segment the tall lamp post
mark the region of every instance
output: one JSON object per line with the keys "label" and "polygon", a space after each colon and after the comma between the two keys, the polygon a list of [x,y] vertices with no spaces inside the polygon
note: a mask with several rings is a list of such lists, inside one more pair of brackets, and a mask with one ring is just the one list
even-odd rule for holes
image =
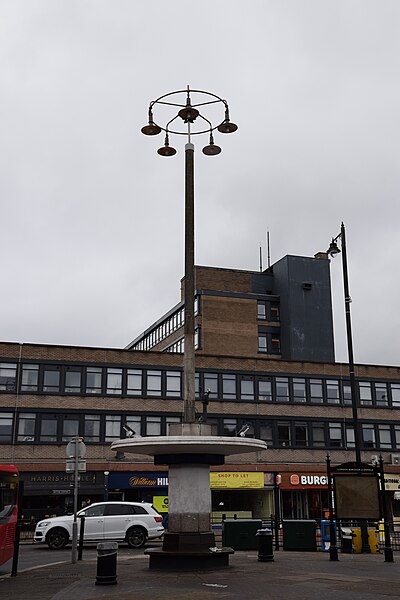
{"label": "tall lamp post", "polygon": [[[209,142],[202,150],[205,155],[210,156],[218,155],[221,151],[220,147],[214,143],[213,133],[216,129],[221,133],[234,133],[238,126],[230,121],[229,109],[227,101],[212,93],[200,90],[192,89],[188,86],[186,90],[179,90],[165,94],[150,102],[148,113],[148,124],[141,129],[142,133],[149,136],[159,135],[163,130],[165,134],[164,146],[157,150],[159,155],[167,157],[176,155],[176,149],[170,146],[169,140],[170,134],[186,136],[185,153],[185,275],[184,298],[184,362],[183,366],[184,380],[184,402],[183,419],[184,423],[194,423],[196,419],[195,404],[195,336],[194,309],[195,281],[194,256],[194,145],[191,140],[193,136],[204,134],[209,135]],[[165,126],[158,124],[154,119],[154,112],[156,108],[164,110],[168,116],[163,119]],[[211,117],[218,108],[223,110],[221,117],[214,126]]]}
{"label": "tall lamp post", "polygon": [[[355,454],[357,466],[361,466],[361,436],[360,425],[358,417],[358,401],[359,397],[355,374],[352,334],[351,317],[350,308],[351,300],[349,288],[346,239],[346,235],[344,223],[342,221],[340,233],[336,237],[332,238],[327,254],[333,258],[342,251],[343,280],[347,339],[348,357],[349,373],[354,434],[354,440]],[[370,549],[368,541],[368,529],[366,519],[361,519],[361,529],[362,553],[370,553]],[[338,239],[341,243],[341,251],[337,244]]]}

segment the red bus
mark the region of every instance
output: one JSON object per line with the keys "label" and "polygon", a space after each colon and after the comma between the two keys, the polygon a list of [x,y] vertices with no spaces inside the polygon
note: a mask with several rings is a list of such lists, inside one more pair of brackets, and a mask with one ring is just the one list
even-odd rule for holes
{"label": "red bus", "polygon": [[13,555],[14,543],[16,530],[16,526],[18,514],[18,494],[19,474],[18,470],[15,466],[0,464],[0,565],[11,559]]}

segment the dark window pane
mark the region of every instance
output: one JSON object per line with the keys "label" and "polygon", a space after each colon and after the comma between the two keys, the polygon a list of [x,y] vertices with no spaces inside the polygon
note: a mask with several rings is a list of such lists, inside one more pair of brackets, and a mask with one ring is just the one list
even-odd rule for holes
{"label": "dark window pane", "polygon": [[16,390],[16,379],[17,365],[14,363],[0,363],[0,391],[9,391],[11,392]]}
{"label": "dark window pane", "polygon": [[80,393],[81,389],[81,370],[67,370],[65,373],[65,392],[74,393]]}
{"label": "dark window pane", "polygon": [[40,427],[40,442],[57,442],[57,416],[43,416],[41,420]]}
{"label": "dark window pane", "polygon": [[10,413],[0,413],[0,443],[8,442],[11,441],[12,435],[13,417],[13,413],[9,412]]}
{"label": "dark window pane", "polygon": [[236,399],[236,377],[235,375],[227,374],[223,374],[222,376],[223,396],[224,399]]}
{"label": "dark window pane", "polygon": [[282,422],[278,422],[277,426],[278,430],[278,445],[282,447],[287,447],[291,445],[291,434],[290,423]]}
{"label": "dark window pane", "polygon": [[21,387],[21,391],[37,391],[38,387],[38,379],[39,365],[23,365],[22,372]]}
{"label": "dark window pane", "polygon": [[95,367],[88,367],[86,377],[86,393],[95,394],[100,394],[102,390],[102,369]]}
{"label": "dark window pane", "polygon": [[72,418],[64,418],[63,423],[63,431],[62,440],[66,442],[70,441],[74,437],[79,435],[79,420]]}
{"label": "dark window pane", "polygon": [[33,413],[21,413],[19,417],[18,428],[18,438],[17,438],[19,442],[30,442],[34,441],[35,437],[35,427],[36,415]]}
{"label": "dark window pane", "polygon": [[277,377],[276,380],[276,399],[279,403],[280,402],[284,401],[285,402],[289,401],[289,382],[288,378],[284,377],[281,378]]}
{"label": "dark window pane", "polygon": [[100,415],[85,415],[85,421],[84,428],[85,426],[84,437],[84,442],[100,442]]}
{"label": "dark window pane", "polygon": [[301,378],[293,378],[293,398],[295,402],[306,402],[306,384],[305,379]]}
{"label": "dark window pane", "polygon": [[272,382],[269,380],[261,380],[261,378],[258,382],[258,391],[259,389],[258,400],[261,401],[271,401],[272,399]]}
{"label": "dark window pane", "polygon": [[60,374],[59,370],[49,369],[45,369],[43,376],[43,391],[48,392],[58,392],[60,387]]}

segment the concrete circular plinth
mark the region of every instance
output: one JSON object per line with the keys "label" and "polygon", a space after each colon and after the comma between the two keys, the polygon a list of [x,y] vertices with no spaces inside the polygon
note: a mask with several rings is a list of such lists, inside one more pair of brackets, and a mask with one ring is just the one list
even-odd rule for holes
{"label": "concrete circular plinth", "polygon": [[267,450],[267,445],[263,440],[241,437],[205,436],[155,436],[151,437],[138,437],[122,439],[112,442],[112,449],[116,451],[127,452],[152,456],[169,455],[182,455],[189,454],[216,455],[225,456]]}

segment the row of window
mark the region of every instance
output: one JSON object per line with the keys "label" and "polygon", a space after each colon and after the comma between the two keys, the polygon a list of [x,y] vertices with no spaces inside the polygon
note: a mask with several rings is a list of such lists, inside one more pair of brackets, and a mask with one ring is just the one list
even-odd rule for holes
{"label": "row of window", "polygon": [[[182,398],[182,372],[178,370],[144,369],[113,367],[53,365],[45,364],[26,364],[21,364],[19,391],[26,393],[38,392],[55,394],[60,393],[87,395],[147,396],[151,397]],[[211,400],[231,400],[288,403],[335,404],[350,405],[352,401],[350,383],[344,380],[300,377],[251,375],[234,373],[196,372],[196,394],[198,398],[206,392]],[[358,381],[359,405],[364,406],[389,407],[400,408],[400,382],[382,382]],[[17,389],[17,363],[0,363],[0,391],[14,393]]]}
{"label": "row of window", "polygon": [[[133,346],[129,349],[141,351],[146,351],[158,344],[164,339],[183,326],[184,322],[184,307],[182,307],[170,316],[148,333]],[[194,315],[198,315],[198,297],[196,297],[194,301]]]}
{"label": "row of window", "polygon": [[[106,443],[133,435],[148,436],[168,435],[169,424],[181,422],[180,416],[156,415],[77,414],[23,412],[19,413],[14,421],[15,415],[11,412],[0,412],[0,443],[12,442],[23,443],[66,443],[77,435],[83,436],[86,443]],[[211,425],[213,435],[234,436],[245,426],[247,436],[264,440],[270,448],[323,448],[350,449],[354,448],[354,429],[351,423],[344,421],[327,421],[292,419],[252,419],[242,418],[210,417],[207,422]],[[361,423],[361,442],[363,450],[393,450],[400,449],[400,425],[385,423]]]}

